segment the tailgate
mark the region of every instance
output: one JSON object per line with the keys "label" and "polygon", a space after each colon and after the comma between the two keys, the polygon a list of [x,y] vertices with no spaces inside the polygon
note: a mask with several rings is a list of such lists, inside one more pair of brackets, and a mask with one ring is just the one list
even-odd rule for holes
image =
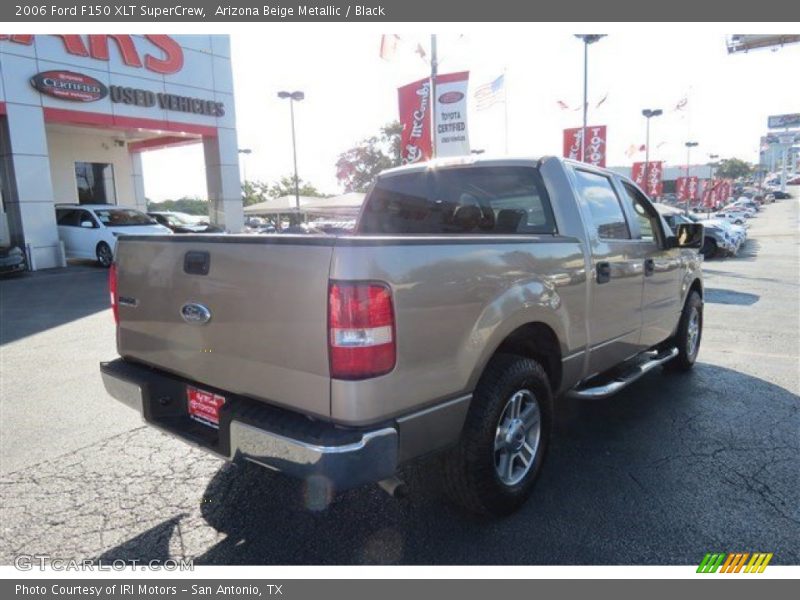
{"label": "tailgate", "polygon": [[[120,237],[117,252],[119,311],[118,351],[121,356],[137,360],[219,390],[233,392],[324,417],[330,417],[330,386],[327,350],[327,289],[333,239],[307,236],[174,236]],[[198,305],[201,319],[193,323],[185,321],[182,310],[187,304]],[[208,261],[207,275],[202,273],[204,256]],[[211,315],[207,322],[201,322],[206,308]],[[195,261],[185,266],[187,252]],[[197,315],[197,305],[186,310]]]}

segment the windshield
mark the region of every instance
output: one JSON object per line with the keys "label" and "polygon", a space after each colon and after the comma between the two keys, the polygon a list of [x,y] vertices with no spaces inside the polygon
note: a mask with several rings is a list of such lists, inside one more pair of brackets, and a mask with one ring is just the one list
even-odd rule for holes
{"label": "windshield", "polygon": [[101,222],[108,227],[134,226],[151,225],[157,223],[152,218],[143,213],[133,209],[127,209],[116,208],[112,209],[97,209],[93,211]]}
{"label": "windshield", "polygon": [[174,213],[170,214],[164,214],[163,216],[169,224],[174,225],[194,225],[195,223],[190,219],[186,216],[178,213]]}

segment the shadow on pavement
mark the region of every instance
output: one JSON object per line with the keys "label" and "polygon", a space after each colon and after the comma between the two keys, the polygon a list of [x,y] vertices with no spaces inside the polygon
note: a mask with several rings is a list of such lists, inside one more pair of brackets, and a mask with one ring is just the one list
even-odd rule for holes
{"label": "shadow on pavement", "polygon": [[54,269],[25,274],[19,277],[0,280],[0,344],[5,344],[84,317],[109,308],[107,281],[108,270],[91,264],[72,264],[64,269]]}
{"label": "shadow on pavement", "polygon": [[704,290],[704,302],[709,303],[749,306],[755,304],[760,299],[759,295],[750,293],[740,292],[732,290],[706,287]]}
{"label": "shadow on pavement", "polygon": [[[554,437],[544,471],[529,502],[517,513],[505,519],[483,520],[461,512],[444,499],[436,459],[406,468],[403,475],[409,486],[409,499],[392,499],[373,485],[342,493],[322,512],[307,509],[320,499],[308,497],[304,484],[250,465],[224,465],[209,482],[200,511],[207,523],[226,537],[196,558],[196,564],[696,564],[709,549],[766,549],[775,552],[775,564],[791,564],[800,561],[800,516],[796,505],[799,402],[795,394],[749,375],[708,364],[699,364],[691,374],[652,373],[609,401],[558,401]],[[107,552],[106,556],[120,556],[120,549],[135,548],[141,560],[163,557],[163,537],[156,531],[151,548],[130,542]]]}

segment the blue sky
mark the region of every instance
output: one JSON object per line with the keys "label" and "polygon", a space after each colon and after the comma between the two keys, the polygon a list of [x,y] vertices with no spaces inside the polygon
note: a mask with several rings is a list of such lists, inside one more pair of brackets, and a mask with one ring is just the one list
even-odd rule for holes
{"label": "blue sky", "polygon": [[[800,111],[796,74],[800,69],[800,45],[728,56],[724,31],[718,26],[670,24],[642,25],[588,26],[586,31],[610,31],[608,36],[590,48],[589,125],[608,125],[608,166],[627,165],[644,156],[627,157],[629,146],[645,143],[643,108],[663,108],[666,114],[651,123],[651,160],[665,160],[668,165],[685,164],[685,140],[699,141],[691,162],[705,162],[709,153],[757,160],[759,136],[765,134],[767,115]],[[429,45],[429,34],[418,25],[394,28],[408,44],[408,50],[389,63],[378,56],[381,28],[334,24],[321,27],[276,25],[237,27],[231,35],[239,146],[253,151],[246,159],[247,178],[271,181],[292,172],[291,135],[287,103],[275,97],[279,89],[303,89],[307,99],[296,106],[299,175],[327,193],[339,192],[334,165],[338,154],[397,116],[396,87],[425,76],[429,67],[412,51],[416,44]],[[518,155],[561,154],[562,129],[580,125],[581,111],[559,109],[558,100],[578,109],[582,96],[583,45],[572,36],[578,25],[522,24],[448,25],[439,37],[441,72],[470,70],[472,89],[506,72],[509,152]],[[197,172],[204,167],[200,145],[146,153],[144,165],[147,196],[156,199],[205,195],[205,181]],[[501,104],[487,111],[470,111],[471,146],[500,154],[505,148],[505,107]],[[689,97],[684,111],[672,110],[683,97]],[[598,109],[594,106],[606,95],[607,99]]]}

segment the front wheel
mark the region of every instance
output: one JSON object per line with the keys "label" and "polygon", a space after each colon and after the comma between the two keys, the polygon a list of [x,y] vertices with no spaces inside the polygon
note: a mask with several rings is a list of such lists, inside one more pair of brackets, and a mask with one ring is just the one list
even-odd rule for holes
{"label": "front wheel", "polygon": [[716,241],[712,238],[706,237],[700,252],[706,259],[714,257],[717,253],[718,249]]}
{"label": "front wheel", "polygon": [[696,291],[691,291],[685,303],[680,319],[677,332],[673,340],[674,345],[678,350],[678,355],[673,359],[665,364],[665,368],[675,371],[687,371],[691,369],[696,361],[702,335],[703,315],[703,304],[702,299]]}
{"label": "front wheel", "polygon": [[445,456],[444,465],[445,484],[448,494],[456,503],[473,512],[500,516],[509,514],[519,508],[529,497],[542,466],[549,442],[552,419],[552,394],[547,376],[540,364],[533,360],[511,355],[498,355],[491,360],[477,385],[459,443]]}
{"label": "front wheel", "polygon": [[110,267],[113,261],[113,253],[109,245],[105,242],[101,242],[97,245],[96,252],[96,257],[98,262],[102,267],[106,268]]}

